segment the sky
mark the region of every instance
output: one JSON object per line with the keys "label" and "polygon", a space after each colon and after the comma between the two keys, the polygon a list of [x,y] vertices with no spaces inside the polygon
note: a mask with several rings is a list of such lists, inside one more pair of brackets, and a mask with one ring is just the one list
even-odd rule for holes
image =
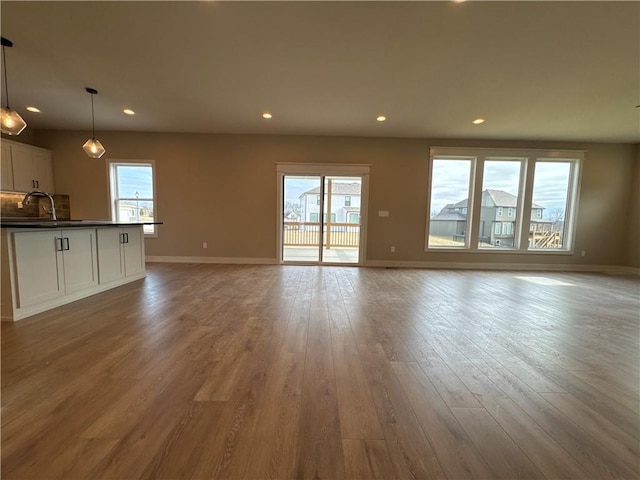
{"label": "sky", "polygon": [[285,178],[284,189],[285,203],[290,202],[295,204],[299,203],[299,196],[303,193],[307,191],[320,186],[320,181],[319,177],[306,179],[302,177],[292,177],[288,176]]}
{"label": "sky", "polygon": [[[430,210],[437,213],[448,203],[456,203],[467,198],[470,178],[470,160],[441,160],[435,159],[433,166],[432,194]],[[569,162],[537,162],[536,166],[533,193],[533,202],[545,207],[545,219],[556,208],[565,209],[566,203],[570,166]],[[518,195],[520,161],[496,161],[486,160],[483,182],[483,190],[488,189],[502,190],[514,195]]]}
{"label": "sky", "polygon": [[135,192],[139,193],[139,198],[153,198],[152,177],[152,172],[151,167],[139,166],[118,166],[118,171],[119,189],[118,196],[121,198],[136,198]]}

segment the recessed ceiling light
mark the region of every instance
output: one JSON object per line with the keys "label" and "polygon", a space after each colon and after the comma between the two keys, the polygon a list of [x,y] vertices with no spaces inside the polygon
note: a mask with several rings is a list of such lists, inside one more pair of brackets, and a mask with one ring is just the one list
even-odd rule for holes
{"label": "recessed ceiling light", "polygon": [[272,118],[272,114],[268,112],[266,112],[262,114],[262,117],[266,119],[270,119]]}
{"label": "recessed ceiling light", "polygon": [[483,118],[478,118],[474,120],[473,121],[472,123],[477,125],[481,124],[485,122],[485,119]]}
{"label": "recessed ceiling light", "polygon": [[376,120],[379,122],[384,122],[386,120],[386,116],[382,115],[378,116]]}
{"label": "recessed ceiling light", "polygon": [[129,109],[124,109],[123,112],[124,113],[128,115],[133,115],[136,113],[133,110]]}
{"label": "recessed ceiling light", "polygon": [[27,109],[27,110],[34,113],[39,113],[41,112],[37,107],[29,106],[25,108]]}

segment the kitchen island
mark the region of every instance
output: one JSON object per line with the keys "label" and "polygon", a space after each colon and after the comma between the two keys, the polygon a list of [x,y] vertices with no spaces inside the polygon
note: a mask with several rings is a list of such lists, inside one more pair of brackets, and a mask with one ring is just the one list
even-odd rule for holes
{"label": "kitchen island", "polygon": [[73,220],[19,219],[3,218],[1,222],[0,307],[2,321],[16,321],[80,299],[144,278],[146,274],[143,224],[159,224],[163,222],[120,223],[104,220]]}

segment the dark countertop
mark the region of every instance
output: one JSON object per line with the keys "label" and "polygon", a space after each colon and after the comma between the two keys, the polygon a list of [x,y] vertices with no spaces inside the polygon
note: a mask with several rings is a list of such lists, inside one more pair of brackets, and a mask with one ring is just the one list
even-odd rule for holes
{"label": "dark countertop", "polygon": [[17,218],[6,217],[0,219],[0,227],[5,228],[74,228],[101,227],[115,227],[149,225],[160,225],[164,222],[144,222],[128,223],[116,222],[108,220],[75,220],[63,219],[54,221],[46,219],[21,217]]}

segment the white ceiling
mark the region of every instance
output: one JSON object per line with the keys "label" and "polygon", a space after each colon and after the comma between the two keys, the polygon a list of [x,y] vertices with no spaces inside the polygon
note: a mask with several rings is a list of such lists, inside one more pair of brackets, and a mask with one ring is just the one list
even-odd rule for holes
{"label": "white ceiling", "polygon": [[[100,91],[95,100],[97,130],[243,133],[626,142],[640,142],[640,71],[640,2],[631,2],[313,2],[93,2],[14,2],[1,0],[2,35],[15,43],[7,52],[11,106],[21,113],[33,129],[90,129],[90,98],[84,89],[87,85]],[[41,108],[40,115],[24,111],[29,104]],[[488,119],[478,127],[470,122],[478,116]],[[122,114],[123,107],[137,111],[135,117]],[[388,116],[386,123],[375,122],[379,113]],[[273,120],[263,120],[263,111],[272,111]]]}

